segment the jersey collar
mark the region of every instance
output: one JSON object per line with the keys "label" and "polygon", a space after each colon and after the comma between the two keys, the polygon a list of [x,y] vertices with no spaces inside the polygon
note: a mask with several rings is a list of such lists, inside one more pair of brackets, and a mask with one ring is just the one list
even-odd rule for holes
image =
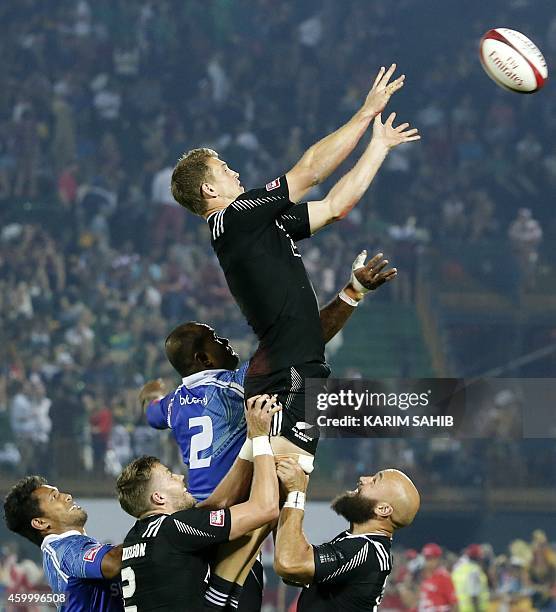
{"label": "jersey collar", "polygon": [[61,534],[50,534],[44,538],[41,544],[41,550],[44,550],[45,547],[50,544],[54,541],[68,537],[74,535],[86,535],[77,530],[70,530]]}
{"label": "jersey collar", "polygon": [[210,376],[224,372],[229,371],[225,369],[210,369],[204,371],[198,372],[188,376],[182,378],[182,382],[186,387],[194,384]]}
{"label": "jersey collar", "polygon": [[384,537],[392,541],[392,537],[390,537],[384,534],[376,532],[363,533],[359,534],[354,534],[347,530],[345,532],[347,538],[365,537],[372,536],[377,536]]}

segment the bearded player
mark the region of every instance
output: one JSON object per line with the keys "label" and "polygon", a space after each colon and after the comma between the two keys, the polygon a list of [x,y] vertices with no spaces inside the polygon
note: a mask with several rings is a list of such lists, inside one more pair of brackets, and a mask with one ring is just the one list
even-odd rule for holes
{"label": "bearded player", "polygon": [[297,608],[298,612],[334,612],[338,610],[358,612],[375,612],[382,598],[387,578],[392,568],[391,545],[393,535],[396,530],[411,524],[420,506],[420,496],[412,481],[403,473],[394,469],[385,469],[372,476],[360,476],[357,489],[340,494],[332,503],[332,509],[350,523],[350,528],[323,545],[313,546],[307,541],[303,531],[305,496],[308,478],[297,464],[290,457],[279,461],[277,469],[278,477],[287,492],[287,498],[280,515],[275,548],[275,570],[284,579],[304,586]]}
{"label": "bearded player", "polygon": [[[263,393],[276,394],[284,409],[274,420],[271,432],[273,449],[280,454],[292,454],[302,458],[306,471],[310,472],[318,441],[318,429],[314,423],[307,423],[305,412],[305,378],[324,379],[331,373],[324,356],[324,339],[316,297],[297,248],[296,242],[311,235],[325,226],[346,216],[362,197],[391,149],[395,146],[420,139],[416,129],[410,129],[407,123],[393,127],[394,113],[383,123],[380,114],[392,94],[403,86],[404,75],[389,83],[395,69],[393,64],[388,71],[381,69],[362,107],[344,126],[311,147],[287,174],[268,183],[265,187],[245,192],[238,175],[211,149],[196,149],[183,156],[174,169],[172,177],[172,194],[182,206],[206,219],[211,232],[211,242],[224,272],[229,288],[259,340],[259,346],[250,362],[245,381],[246,397]],[[372,139],[357,163],[331,190],[323,200],[296,205],[313,186],[325,180],[353,150],[374,118]]]}
{"label": "bearded player", "polygon": [[[160,429],[170,428],[180,448],[184,462],[188,468],[188,490],[202,506],[211,495],[211,507],[230,507],[232,499],[245,498],[248,494],[252,473],[250,458],[250,440],[246,438],[246,428],[244,416],[244,377],[249,363],[244,363],[238,368],[239,358],[226,338],[221,337],[209,326],[194,321],[177,326],[166,339],[165,347],[167,358],[182,378],[182,384],[167,395],[161,380],[150,381],[141,389],[140,398],[146,409],[147,420],[151,426]],[[387,262],[379,252],[365,264],[366,250],[354,260],[350,281],[341,289],[355,304],[348,304],[338,296],[319,312],[324,338],[327,343],[345,324],[363,295],[354,288],[359,282],[365,292],[371,292],[396,277],[397,269],[386,269]],[[251,569],[243,586],[233,584],[250,567],[246,560],[254,558],[257,548],[257,537],[250,548],[242,553],[223,548],[219,554],[224,560],[214,568],[212,589],[206,593],[210,598],[216,590],[221,594],[228,594],[242,612],[259,610],[262,602],[263,568],[259,559]],[[234,479],[224,478],[234,465]],[[213,493],[218,484],[218,495]]]}

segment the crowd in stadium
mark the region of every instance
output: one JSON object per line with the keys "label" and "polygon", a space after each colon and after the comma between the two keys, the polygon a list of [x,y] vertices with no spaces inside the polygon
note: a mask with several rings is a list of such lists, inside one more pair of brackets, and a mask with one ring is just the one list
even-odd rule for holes
{"label": "crowd in stadium", "polygon": [[[540,530],[534,530],[529,541],[517,540],[511,542],[504,551],[494,551],[490,544],[471,544],[458,554],[433,542],[424,545],[421,550],[394,548],[394,568],[381,607],[384,612],[439,610],[444,606],[459,605],[461,609],[471,609],[470,592],[476,597],[477,610],[489,612],[542,610],[548,612],[556,609],[556,548],[547,541],[546,534]],[[0,550],[0,596],[23,591],[47,592],[41,568],[32,561],[19,559],[17,550],[12,544]],[[263,612],[273,612],[277,609],[272,602],[278,599],[277,589],[284,588],[278,585],[267,590]],[[38,612],[38,606],[20,607],[16,610],[28,612]]]}
{"label": "crowd in stadium", "polygon": [[[44,457],[50,454],[54,473],[84,467],[100,474],[113,471],[132,454],[159,450],[160,439],[145,427],[134,397],[144,379],[172,375],[162,353],[162,341],[175,323],[191,319],[210,322],[221,334],[229,336],[245,359],[252,352],[253,338],[235,305],[207,242],[205,224],[179,208],[168,193],[171,166],[183,150],[198,145],[212,146],[240,172],[245,185],[258,185],[292,166],[307,146],[342,122],[360,104],[377,66],[397,57],[396,35],[385,5],[339,7],[338,2],[286,4],[273,11],[266,0],[255,3],[216,1],[209,6],[168,1],[135,3],[68,1],[52,6],[31,0],[0,7],[6,34],[1,44],[5,60],[0,73],[0,216],[0,291],[2,342],[7,357],[0,373],[1,464],[17,466],[22,473],[45,469]],[[528,131],[538,119],[527,114],[529,99],[496,92],[478,100],[464,94],[471,79],[490,86],[466,47],[453,67],[438,55],[424,72],[417,64],[401,66],[409,81],[395,105],[424,135],[422,143],[394,151],[367,199],[343,223],[304,247],[304,258],[322,303],[343,283],[354,255],[362,247],[383,249],[403,274],[380,298],[410,300],[418,256],[433,242],[441,257],[466,243],[512,244],[532,284],[537,266],[544,264],[542,246],[554,233],[543,198],[556,185],[556,158],[551,137],[556,127],[553,96],[541,99],[543,131]],[[541,47],[556,49],[556,21],[541,27]],[[397,8],[401,24],[415,2],[407,0]],[[69,452],[81,456],[75,467],[56,459]],[[524,7],[500,3],[501,18]],[[420,79],[419,97],[412,96],[411,80]],[[369,22],[378,43],[368,48]],[[513,117],[520,112],[520,130],[517,134]],[[176,22],[185,24],[186,31],[176,31]],[[438,44],[436,32],[428,44]]]}

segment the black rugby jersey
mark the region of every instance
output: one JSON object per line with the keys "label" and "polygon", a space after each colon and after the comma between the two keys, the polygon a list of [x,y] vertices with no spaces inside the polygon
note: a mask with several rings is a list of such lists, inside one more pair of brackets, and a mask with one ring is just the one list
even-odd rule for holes
{"label": "black rugby jersey", "polygon": [[216,253],[232,294],[259,340],[259,347],[250,361],[248,376],[269,374],[297,364],[312,362],[324,362],[324,344],[318,302],[295,242],[310,236],[310,230],[307,203],[295,205],[290,201],[286,177],[282,176],[263,187],[242,194],[226,208],[211,214],[207,219],[211,232],[211,243]]}
{"label": "black rugby jersey", "polygon": [[209,570],[208,560],[214,552],[214,546],[228,540],[230,531],[230,510],[212,510],[192,508],[169,515],[154,515],[136,522],[125,538],[123,545],[121,579],[126,609],[132,609],[136,612],[156,611],[163,612],[199,612],[204,609],[204,598]]}
{"label": "black rugby jersey", "polygon": [[336,612],[340,611],[357,612],[372,612],[377,610],[383,595],[386,581],[392,567],[391,542],[388,537],[374,534],[354,535],[346,531],[340,534],[331,541],[314,547],[315,573],[312,583],[303,589],[297,608],[298,612]]}

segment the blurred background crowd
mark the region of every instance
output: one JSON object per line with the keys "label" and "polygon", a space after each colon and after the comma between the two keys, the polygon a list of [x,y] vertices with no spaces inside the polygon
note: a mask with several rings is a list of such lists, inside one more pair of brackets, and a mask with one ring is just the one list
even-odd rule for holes
{"label": "blurred background crowd", "polygon": [[[168,188],[172,165],[183,151],[199,146],[214,147],[250,188],[267,182],[291,168],[308,146],[346,121],[360,106],[379,67],[396,61],[407,83],[389,105],[421,131],[423,141],[393,151],[363,202],[344,221],[301,246],[308,271],[323,305],[346,282],[352,260],[361,249],[384,252],[399,271],[398,279],[372,296],[328,349],[336,377],[464,377],[487,373],[517,377],[550,377],[556,365],[556,260],[551,245],[556,237],[553,196],[556,185],[556,99],[548,90],[531,97],[509,94],[496,87],[481,71],[476,49],[481,34],[494,25],[516,27],[532,37],[550,61],[556,57],[556,19],[544,0],[494,0],[481,7],[399,0],[394,3],[324,0],[273,2],[269,0],[152,1],[94,0],[19,1],[0,5],[0,291],[0,474],[7,483],[22,473],[39,472],[64,483],[86,479],[88,493],[111,493],[111,478],[129,458],[147,452],[179,466],[171,439],[147,428],[135,398],[144,381],[158,376],[177,381],[163,354],[163,340],[175,324],[189,319],[210,323],[248,359],[255,342],[230,295],[210,247],[206,224],[175,205]],[[553,487],[556,482],[556,448],[553,440],[449,440],[324,441],[313,495],[326,497],[325,479],[336,490],[360,473],[395,460],[429,490],[451,485],[487,490],[494,486]],[[485,413],[486,431],[505,431],[512,398],[500,396]],[[510,578],[498,582],[488,573],[493,592],[506,588]],[[326,193],[329,183],[311,193],[312,200]]]}
{"label": "blurred background crowd", "polygon": [[[114,472],[131,454],[158,449],[161,438],[145,428],[135,397],[142,381],[158,376],[174,377],[162,354],[163,338],[176,323],[192,319],[210,323],[248,359],[255,340],[231,298],[209,244],[205,224],[173,203],[168,187],[172,165],[183,150],[200,145],[215,147],[249,186],[259,185],[291,168],[309,145],[344,122],[361,104],[378,67],[396,60],[408,77],[404,90],[391,102],[399,117],[420,127],[422,142],[394,150],[365,200],[343,222],[302,246],[305,261],[322,304],[344,284],[353,257],[362,248],[384,251],[400,271],[398,280],[380,291],[331,346],[329,356],[336,375],[385,377],[477,374],[554,343],[556,335],[554,250],[549,248],[556,231],[551,198],[556,181],[555,98],[542,92],[536,96],[511,95],[494,86],[481,71],[476,52],[477,37],[493,23],[521,23],[549,56],[556,51],[556,20],[530,10],[530,1],[494,2],[480,20],[469,8],[469,29],[459,34],[448,26],[463,17],[449,5],[434,8],[435,19],[446,24],[422,37],[420,27],[432,16],[413,0],[400,0],[393,9],[381,3],[285,2],[274,8],[269,1],[215,0],[207,3],[62,0],[49,4],[28,0],[1,6],[3,64],[0,68],[0,283],[2,362],[0,373],[0,463],[23,473],[40,470],[57,477],[68,471]],[[544,377],[555,364],[554,352],[511,374]]]}

